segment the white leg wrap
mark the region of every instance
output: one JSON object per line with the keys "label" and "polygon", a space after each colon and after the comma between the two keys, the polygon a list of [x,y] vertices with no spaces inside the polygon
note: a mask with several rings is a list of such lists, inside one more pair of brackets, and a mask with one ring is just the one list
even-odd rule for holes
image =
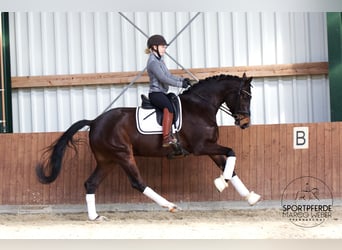
{"label": "white leg wrap", "polygon": [[86,198],[88,213],[88,218],[91,220],[95,220],[98,216],[97,211],[96,213],[95,198],[95,194],[86,194]]}
{"label": "white leg wrap", "polygon": [[222,174],[221,176],[215,179],[214,182],[215,186],[219,192],[221,192],[226,188],[228,187],[228,183],[227,182],[223,176]]}
{"label": "white leg wrap", "polygon": [[230,180],[232,177],[235,166],[236,158],[235,156],[230,156],[232,157],[228,157],[226,161],[224,170],[222,175],[214,180],[214,183],[218,191],[221,192],[226,188],[228,187],[228,184],[226,180]]}
{"label": "white leg wrap", "polygon": [[250,192],[249,191],[236,174],[235,176],[230,179],[231,183],[239,194],[243,197],[247,197],[248,196]]}
{"label": "white leg wrap", "polygon": [[177,206],[168,201],[164,198],[158,194],[153,190],[149,187],[146,187],[143,193],[145,195],[151,199],[155,202],[162,207],[170,208],[168,209],[170,210],[177,208],[175,207]]}
{"label": "white leg wrap", "polygon": [[235,156],[231,156],[227,158],[225,166],[223,173],[223,175],[224,179],[229,180],[232,178],[233,172],[235,168],[236,157]]}
{"label": "white leg wrap", "polygon": [[236,174],[230,181],[240,195],[246,199],[248,201],[249,205],[253,206],[254,205],[260,201],[261,197],[260,195],[255,193],[254,191],[250,192],[242,182],[238,176]]}

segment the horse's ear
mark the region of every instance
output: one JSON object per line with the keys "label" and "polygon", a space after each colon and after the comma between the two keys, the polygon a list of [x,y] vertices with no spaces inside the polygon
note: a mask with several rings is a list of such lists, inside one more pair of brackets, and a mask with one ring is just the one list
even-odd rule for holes
{"label": "horse's ear", "polygon": [[244,82],[248,83],[252,83],[251,82],[253,78],[254,77],[247,77],[246,73],[243,73],[243,74],[242,78]]}

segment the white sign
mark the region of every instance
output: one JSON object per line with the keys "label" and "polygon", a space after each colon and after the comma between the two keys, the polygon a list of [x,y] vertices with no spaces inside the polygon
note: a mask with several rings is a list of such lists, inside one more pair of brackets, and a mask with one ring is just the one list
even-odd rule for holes
{"label": "white sign", "polygon": [[293,148],[296,149],[308,149],[309,147],[309,128],[307,127],[294,127],[293,130]]}

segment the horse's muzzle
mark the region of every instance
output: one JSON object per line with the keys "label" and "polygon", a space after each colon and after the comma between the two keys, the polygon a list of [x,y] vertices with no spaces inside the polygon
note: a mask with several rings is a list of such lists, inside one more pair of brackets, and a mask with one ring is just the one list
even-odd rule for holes
{"label": "horse's muzzle", "polygon": [[249,116],[245,116],[240,114],[235,116],[235,125],[240,127],[242,129],[248,128],[250,124],[250,118]]}

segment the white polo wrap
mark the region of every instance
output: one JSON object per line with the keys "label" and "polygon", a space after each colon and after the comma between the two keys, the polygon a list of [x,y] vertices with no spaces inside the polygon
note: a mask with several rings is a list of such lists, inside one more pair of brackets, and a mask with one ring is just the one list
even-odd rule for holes
{"label": "white polo wrap", "polygon": [[227,158],[225,166],[223,173],[223,175],[224,179],[229,180],[232,178],[233,172],[235,168],[236,157],[235,156],[231,156]]}
{"label": "white polo wrap", "polygon": [[91,220],[95,220],[98,216],[97,212],[96,211],[95,198],[95,194],[86,194],[86,198],[88,213],[88,218]]}

